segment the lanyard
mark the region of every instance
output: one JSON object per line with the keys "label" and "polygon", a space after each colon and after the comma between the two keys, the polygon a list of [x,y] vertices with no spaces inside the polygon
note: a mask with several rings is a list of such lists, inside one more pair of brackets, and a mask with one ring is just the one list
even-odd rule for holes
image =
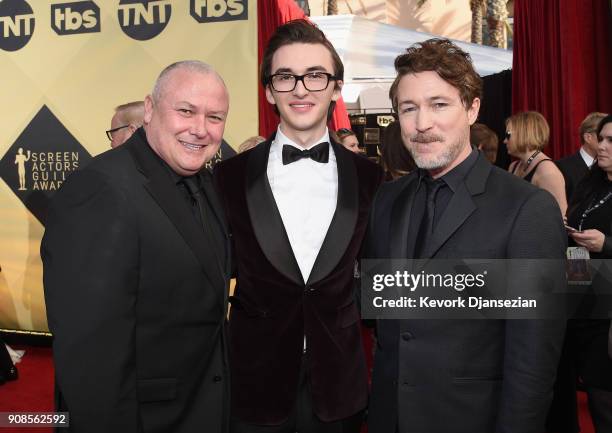
{"label": "lanyard", "polygon": [[609,191],[603,198],[598,201],[594,199],[589,206],[583,213],[581,217],[578,229],[580,231],[582,231],[582,226],[584,221],[588,215],[605,203],[612,197],[612,191]]}

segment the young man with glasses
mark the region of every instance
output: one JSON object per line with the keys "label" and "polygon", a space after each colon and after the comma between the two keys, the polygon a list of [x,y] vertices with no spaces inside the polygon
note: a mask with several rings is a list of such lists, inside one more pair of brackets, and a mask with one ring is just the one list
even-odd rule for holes
{"label": "young man with glasses", "polygon": [[111,120],[111,129],[106,131],[106,135],[111,142],[111,147],[114,148],[122,144],[129,139],[136,130],[143,125],[144,111],[144,101],[136,101],[117,106],[115,109],[115,113]]}
{"label": "young man with glasses", "polygon": [[216,168],[215,179],[225,207],[234,243],[237,283],[231,310],[229,349],[232,380],[232,432],[359,432],[367,399],[367,371],[361,340],[359,313],[354,298],[353,270],[365,232],[370,204],[382,178],[382,171],[374,164],[330,140],[327,122],[342,88],[343,65],[336,51],[321,31],[307,21],[296,20],[279,27],[265,50],[261,67],[261,79],[269,103],[273,104],[280,117],[279,127],[271,138],[255,148],[219,164]]}

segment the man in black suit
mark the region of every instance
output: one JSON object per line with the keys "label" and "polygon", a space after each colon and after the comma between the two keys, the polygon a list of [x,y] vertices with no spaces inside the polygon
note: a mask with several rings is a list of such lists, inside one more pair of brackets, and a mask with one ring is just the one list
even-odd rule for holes
{"label": "man in black suit", "polygon": [[54,336],[54,356],[59,409],[70,412],[70,432],[174,433],[223,432],[227,426],[228,381],[223,332],[225,319],[228,275],[228,239],[210,174],[201,169],[220,147],[229,105],[228,94],[222,79],[210,66],[198,61],[183,61],[171,65],[162,71],[152,92],[145,100],[144,125],[124,145],[99,155],[86,167],[71,176],[53,199],[41,250],[44,267],[44,285],[49,327]]}
{"label": "man in black suit", "polygon": [[564,176],[566,188],[566,198],[569,203],[574,192],[577,186],[580,182],[588,173],[595,160],[597,154],[598,138],[596,133],[597,125],[606,115],[605,113],[593,112],[586,116],[580,125],[579,130],[581,145],[580,149],[575,153],[559,160],[555,162]]}
{"label": "man in black suit", "polygon": [[[480,104],[481,82],[467,54],[448,40],[432,39],[411,47],[394,61],[398,75],[389,92],[401,126],[402,139],[420,169],[382,186],[373,204],[365,258],[391,259],[507,259],[564,258],[566,238],[558,206],[551,195],[493,166],[469,141],[470,125],[476,121]],[[376,433],[460,433],[542,432],[544,416],[549,403],[564,327],[563,322],[535,320],[447,320],[437,317],[428,320],[377,320],[377,343],[368,420],[369,430]],[[563,279],[563,268],[559,265],[557,275],[549,276]]]}
{"label": "man in black suit", "polygon": [[219,164],[214,174],[227,215],[236,254],[237,282],[229,323],[229,351],[232,380],[232,432],[359,432],[367,397],[367,372],[361,338],[359,314],[354,298],[354,266],[366,229],[369,206],[383,175],[379,167],[330,140],[326,122],[340,93],[343,76],[343,65],[334,48],[321,31],[305,20],[297,20],[279,27],[270,40],[262,59],[261,78],[268,100],[280,114],[280,124],[274,136],[254,148]]}

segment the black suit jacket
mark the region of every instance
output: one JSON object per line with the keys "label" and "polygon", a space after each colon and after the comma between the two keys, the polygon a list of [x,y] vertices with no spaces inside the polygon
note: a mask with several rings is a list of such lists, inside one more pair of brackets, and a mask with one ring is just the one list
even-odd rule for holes
{"label": "black suit jacket", "polygon": [[571,155],[555,162],[562,173],[565,180],[566,190],[566,196],[568,203],[569,203],[576,188],[580,182],[589,172],[589,168],[584,161],[579,151]]}
{"label": "black suit jacket", "polygon": [[61,409],[70,411],[71,432],[161,432],[221,432],[225,429],[228,381],[223,343],[226,306],[228,240],[209,173],[202,171],[204,189],[214,211],[207,219],[218,239],[225,239],[222,245],[208,238],[196,221],[187,200],[181,196],[167,168],[149,147],[142,129],[122,146],[98,156],[85,168],[71,175],[52,201],[41,251],[44,268],[44,285],[49,327],[53,334],[57,386],[61,395]]}
{"label": "black suit jacket", "polygon": [[[549,403],[564,331],[564,322],[528,320],[379,320],[377,324],[378,341],[372,383],[372,391],[368,419],[369,431],[376,433],[511,433],[540,433]],[[559,208],[551,195],[491,165],[481,154],[449,202],[425,251],[425,257],[441,259],[464,258],[491,259],[516,258],[564,258],[566,238]],[[411,258],[406,250],[409,225],[419,223],[410,220],[410,216],[418,181],[418,172],[381,186],[374,203],[364,258]],[[558,278],[563,279],[563,269],[560,265]]]}
{"label": "black suit jacket", "polygon": [[338,420],[352,415],[365,408],[367,400],[367,372],[361,340],[359,314],[354,297],[354,267],[365,233],[370,205],[375,192],[382,179],[382,170],[368,160],[332,143],[337,160],[338,180],[338,199],[336,211],[308,281],[304,283],[286,233],[267,178],[267,166],[271,140],[217,165],[214,177],[226,211],[234,244],[237,270],[237,283],[229,322],[230,362],[232,377],[232,415],[247,423],[278,424],[286,420],[295,403],[300,366],[303,356],[303,337],[307,336],[308,352],[304,358],[310,379],[314,411],[324,421]]}

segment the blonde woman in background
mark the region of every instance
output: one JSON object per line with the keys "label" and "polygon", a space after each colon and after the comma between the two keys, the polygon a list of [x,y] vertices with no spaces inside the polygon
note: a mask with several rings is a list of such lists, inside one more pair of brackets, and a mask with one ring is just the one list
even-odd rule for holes
{"label": "blonde woman in background", "polygon": [[548,144],[550,131],[547,121],[539,112],[528,111],[515,114],[506,120],[506,132],[504,141],[511,156],[518,159],[508,167],[511,173],[551,193],[556,200],[563,216],[567,210],[567,200],[565,190],[565,182],[561,172],[551,158],[542,151]]}

